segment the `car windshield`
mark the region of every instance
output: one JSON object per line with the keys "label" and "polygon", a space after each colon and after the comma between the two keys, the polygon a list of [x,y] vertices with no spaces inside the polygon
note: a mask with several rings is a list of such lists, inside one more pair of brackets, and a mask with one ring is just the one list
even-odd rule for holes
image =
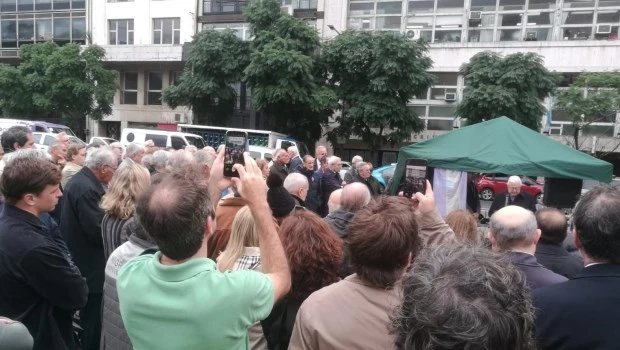
{"label": "car windshield", "polygon": [[199,149],[201,149],[205,147],[206,145],[203,138],[192,136],[186,136],[186,139],[189,144],[192,145],[196,146]]}

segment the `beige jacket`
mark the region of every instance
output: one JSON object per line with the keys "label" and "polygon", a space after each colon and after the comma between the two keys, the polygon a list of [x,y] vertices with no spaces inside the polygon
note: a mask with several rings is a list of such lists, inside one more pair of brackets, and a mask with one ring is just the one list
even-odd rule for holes
{"label": "beige jacket", "polygon": [[80,166],[76,164],[71,162],[67,162],[63,168],[61,174],[61,186],[64,188],[68,182],[76,173],[82,169],[82,166]]}
{"label": "beige jacket", "polygon": [[[392,349],[394,345],[394,336],[389,333],[390,317],[402,299],[400,282],[393,289],[380,289],[366,285],[355,273],[339,282],[326,287],[312,294],[302,305],[298,313],[289,346],[289,350],[299,350],[303,349],[322,350],[362,349],[375,350]],[[454,233],[444,221],[436,210],[418,218],[420,233],[424,246],[454,240]]]}

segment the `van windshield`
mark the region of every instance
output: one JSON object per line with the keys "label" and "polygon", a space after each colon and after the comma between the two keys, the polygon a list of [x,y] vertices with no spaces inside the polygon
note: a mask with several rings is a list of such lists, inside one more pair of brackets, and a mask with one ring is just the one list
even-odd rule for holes
{"label": "van windshield", "polygon": [[185,138],[189,144],[195,146],[199,149],[201,149],[205,147],[206,145],[203,138],[192,136],[186,136]]}

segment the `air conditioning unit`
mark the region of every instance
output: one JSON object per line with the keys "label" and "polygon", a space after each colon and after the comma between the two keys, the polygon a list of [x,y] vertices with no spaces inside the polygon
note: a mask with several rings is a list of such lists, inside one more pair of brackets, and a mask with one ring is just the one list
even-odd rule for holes
{"label": "air conditioning unit", "polygon": [[528,31],[526,32],[525,41],[537,41],[537,31]]}
{"label": "air conditioning unit", "polygon": [[174,119],[175,123],[182,123],[180,124],[186,123],[186,114],[184,113],[175,113],[175,117]]}
{"label": "air conditioning unit", "polygon": [[448,102],[453,102],[457,100],[457,94],[455,93],[445,93],[444,100]]}
{"label": "air conditioning unit", "polygon": [[418,29],[407,29],[405,33],[405,35],[408,39],[415,40],[419,39],[420,37],[420,30]]}
{"label": "air conditioning unit", "polygon": [[596,34],[610,34],[612,29],[612,26],[610,25],[597,25],[596,28]]}
{"label": "air conditioning unit", "polygon": [[281,6],[281,10],[282,12],[292,16],[294,12],[294,10],[292,6]]}
{"label": "air conditioning unit", "polygon": [[479,11],[470,11],[468,17],[469,20],[472,21],[480,21],[481,19],[481,12]]}

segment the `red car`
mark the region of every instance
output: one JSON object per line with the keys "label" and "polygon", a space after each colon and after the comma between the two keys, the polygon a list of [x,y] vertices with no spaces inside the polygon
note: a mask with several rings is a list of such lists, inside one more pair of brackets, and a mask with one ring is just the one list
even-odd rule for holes
{"label": "red car", "polygon": [[[495,195],[507,191],[507,183],[509,176],[502,174],[482,174],[477,181],[477,187],[481,200],[493,200]],[[538,200],[542,199],[544,184],[540,183],[529,177],[525,176],[521,176],[522,185],[521,187],[521,191],[530,194]]]}

